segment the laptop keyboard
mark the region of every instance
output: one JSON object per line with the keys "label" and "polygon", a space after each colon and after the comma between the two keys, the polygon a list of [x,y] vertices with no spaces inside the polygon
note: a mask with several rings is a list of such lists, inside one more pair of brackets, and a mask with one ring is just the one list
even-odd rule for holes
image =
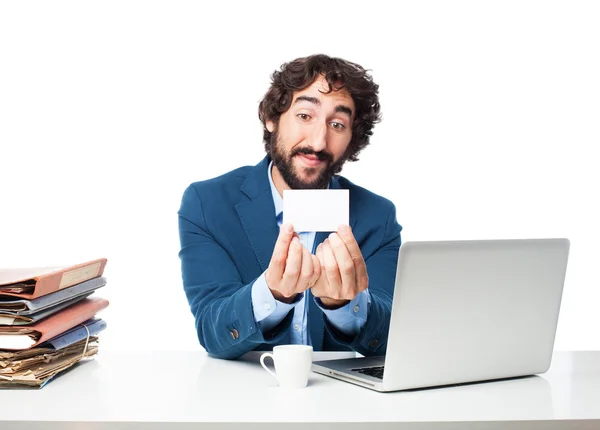
{"label": "laptop keyboard", "polygon": [[351,369],[352,371],[371,376],[379,379],[383,379],[384,367],[385,366],[377,366],[373,367],[361,368]]}

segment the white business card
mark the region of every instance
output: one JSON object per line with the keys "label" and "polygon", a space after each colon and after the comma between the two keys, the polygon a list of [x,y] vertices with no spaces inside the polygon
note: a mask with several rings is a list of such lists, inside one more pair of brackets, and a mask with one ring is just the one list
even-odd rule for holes
{"label": "white business card", "polygon": [[349,225],[349,190],[284,190],[283,195],[283,224],[288,223],[292,224],[296,232],[303,232],[307,231],[324,232],[336,231],[341,224]]}

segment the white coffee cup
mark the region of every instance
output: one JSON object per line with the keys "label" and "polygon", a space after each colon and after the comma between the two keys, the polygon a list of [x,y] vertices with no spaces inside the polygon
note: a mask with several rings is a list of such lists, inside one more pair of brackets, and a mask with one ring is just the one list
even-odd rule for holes
{"label": "white coffee cup", "polygon": [[[280,387],[294,389],[304,388],[307,386],[308,378],[312,365],[312,356],[313,348],[309,345],[302,345],[294,344],[292,345],[278,345],[273,348],[273,353],[267,352],[261,355],[260,362],[264,369],[276,378]],[[268,356],[274,361],[275,373],[272,372],[266,365],[264,361]]]}

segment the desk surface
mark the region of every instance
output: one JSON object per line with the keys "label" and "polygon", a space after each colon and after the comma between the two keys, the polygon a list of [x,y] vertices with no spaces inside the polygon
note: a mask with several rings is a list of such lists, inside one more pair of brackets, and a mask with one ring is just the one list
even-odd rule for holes
{"label": "desk surface", "polygon": [[[291,428],[401,428],[434,429],[559,428],[600,429],[600,352],[555,352],[550,370],[543,375],[511,380],[407,392],[379,393],[313,373],[306,389],[291,391],[280,389],[273,378],[261,368],[256,359],[257,354],[251,354],[238,361],[225,361],[212,358],[201,352],[123,352],[101,351],[95,360],[84,363],[54,380],[41,390],[0,390],[0,426],[2,430],[75,428],[80,429],[139,429],[236,428],[245,423],[248,428],[278,428],[283,423],[291,424]],[[330,358],[333,353],[322,353],[317,359]]]}

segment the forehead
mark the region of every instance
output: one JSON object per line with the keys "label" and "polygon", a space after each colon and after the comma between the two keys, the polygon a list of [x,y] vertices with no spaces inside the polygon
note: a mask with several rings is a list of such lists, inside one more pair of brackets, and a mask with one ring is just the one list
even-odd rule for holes
{"label": "forehead", "polygon": [[334,106],[341,105],[339,104],[349,107],[354,112],[354,103],[352,98],[346,89],[336,90],[329,92],[329,86],[326,79],[322,76],[319,76],[310,86],[300,91],[294,92],[292,103],[300,96],[305,95],[309,95],[312,97],[318,98],[322,103],[328,101]]}

